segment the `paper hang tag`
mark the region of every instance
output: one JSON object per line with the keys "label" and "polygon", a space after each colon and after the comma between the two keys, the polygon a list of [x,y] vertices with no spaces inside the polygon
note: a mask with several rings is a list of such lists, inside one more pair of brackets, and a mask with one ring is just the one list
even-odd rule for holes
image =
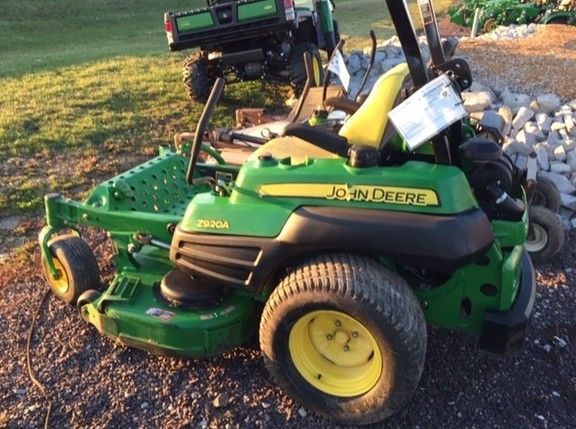
{"label": "paper hang tag", "polygon": [[335,50],[328,65],[328,70],[329,70],[338,76],[344,88],[348,91],[350,82],[350,75],[348,71],[346,66],[345,61],[340,51]]}
{"label": "paper hang tag", "polygon": [[457,121],[467,116],[463,103],[459,95],[454,89],[450,80],[446,75],[442,74],[422,87],[399,105],[389,112],[389,118],[396,129],[409,146],[410,150],[414,150],[446,128]]}

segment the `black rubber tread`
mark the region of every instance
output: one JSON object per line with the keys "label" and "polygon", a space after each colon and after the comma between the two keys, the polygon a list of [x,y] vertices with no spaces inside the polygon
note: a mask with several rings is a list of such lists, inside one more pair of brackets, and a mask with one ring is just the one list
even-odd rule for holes
{"label": "black rubber tread", "polygon": [[538,177],[531,204],[536,205],[543,206],[555,213],[558,213],[561,205],[561,198],[560,193],[554,182],[547,178],[543,177]]}
{"label": "black rubber tread", "polygon": [[288,67],[290,83],[296,97],[298,97],[301,93],[306,81],[306,71],[303,56],[305,52],[309,52],[312,58],[312,62],[317,61],[320,67],[320,82],[316,82],[316,86],[319,86],[323,80],[322,60],[317,46],[311,43],[298,43],[293,46],[288,57]]}
{"label": "black rubber tread", "polygon": [[210,93],[211,88],[215,80],[215,78],[208,73],[208,61],[198,53],[189,55],[185,60],[183,67],[183,81],[188,98],[193,101],[204,102],[206,101]]}
{"label": "black rubber tread", "polygon": [[93,289],[89,289],[82,293],[78,298],[76,303],[77,307],[79,310],[85,305],[95,301],[96,300],[101,296],[102,292]]}
{"label": "black rubber tread", "polygon": [[529,209],[529,221],[531,225],[536,224],[542,226],[545,230],[548,236],[548,239],[545,247],[541,250],[537,252],[529,252],[531,258],[534,263],[545,263],[551,261],[554,255],[562,248],[564,241],[564,230],[561,222],[557,215],[545,207],[541,206],[531,206]]}
{"label": "black rubber tread", "polygon": [[100,289],[100,274],[97,261],[90,247],[79,237],[71,235],[64,235],[56,238],[50,242],[50,251],[53,256],[61,262],[68,277],[69,283],[69,287],[66,293],[62,294],[52,288],[45,261],[43,264],[46,278],[53,292],[59,299],[68,304],[76,305],[79,296],[89,289]]}
{"label": "black rubber tread", "polygon": [[[419,382],[425,361],[427,335],[425,319],[419,303],[405,281],[398,275],[388,270],[375,260],[367,257],[345,253],[331,253],[316,256],[296,267],[281,281],[266,303],[260,323],[260,342],[266,366],[274,379],[293,397],[308,408],[341,423],[350,424],[366,424],[381,421],[400,409],[411,397]],[[385,373],[370,391],[362,395],[349,398],[338,397],[326,394],[313,387],[300,376],[291,359],[288,349],[288,336],[292,325],[304,314],[319,309],[333,309],[344,312],[355,318],[367,327],[379,343],[392,347],[392,356],[397,356],[393,364],[395,368],[393,381]]]}

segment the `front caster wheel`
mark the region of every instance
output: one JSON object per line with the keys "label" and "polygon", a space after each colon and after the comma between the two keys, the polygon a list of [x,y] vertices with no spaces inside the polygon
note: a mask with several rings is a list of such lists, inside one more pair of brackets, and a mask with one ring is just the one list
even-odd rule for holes
{"label": "front caster wheel", "polygon": [[564,241],[564,231],[561,223],[556,214],[545,207],[541,206],[531,206],[529,209],[529,228],[525,246],[533,262],[538,263],[544,263],[549,262],[562,246]]}
{"label": "front caster wheel", "polygon": [[370,258],[349,254],[336,253],[317,256],[297,267],[283,280],[270,297],[264,309],[260,327],[260,341],[266,365],[272,376],[288,393],[308,408],[344,424],[366,424],[380,421],[397,411],[409,400],[419,381],[425,360],[427,332],[422,310],[412,291],[401,277]]}
{"label": "front caster wheel", "polygon": [[75,305],[80,295],[90,289],[98,289],[100,285],[100,275],[98,265],[95,257],[89,246],[80,238],[76,236],[68,235],[59,237],[52,241],[49,248],[56,268],[59,275],[59,279],[54,279],[50,274],[45,260],[42,259],[45,277],[53,293],[62,301],[68,304]]}

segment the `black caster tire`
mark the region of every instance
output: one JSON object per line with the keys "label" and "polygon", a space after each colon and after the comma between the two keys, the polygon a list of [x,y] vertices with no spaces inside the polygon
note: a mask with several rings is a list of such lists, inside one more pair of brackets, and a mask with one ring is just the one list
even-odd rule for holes
{"label": "black caster tire", "polygon": [[541,206],[531,206],[529,209],[529,224],[528,235],[525,244],[526,249],[534,263],[545,263],[551,261],[553,257],[562,247],[564,240],[564,230],[562,224],[557,215],[545,207]]}
{"label": "black caster tire", "polygon": [[282,280],[265,305],[260,326],[260,343],[267,368],[276,382],[305,407],[340,423],[351,425],[379,422],[400,409],[411,397],[419,382],[425,360],[427,336],[426,325],[421,306],[404,279],[371,258],[350,254],[335,253],[316,256],[296,267]]}
{"label": "black caster tire", "polygon": [[60,275],[59,279],[53,279],[49,273],[46,261],[42,259],[45,277],[53,293],[62,301],[68,304],[75,305],[79,297],[86,291],[92,289],[98,289],[100,286],[100,274],[97,261],[91,249],[81,238],[71,235],[58,237],[51,242],[49,248],[56,267]]}
{"label": "black caster tire", "polygon": [[561,198],[559,190],[552,181],[544,177],[538,177],[531,203],[534,206],[544,206],[554,213],[558,213],[561,205]]}

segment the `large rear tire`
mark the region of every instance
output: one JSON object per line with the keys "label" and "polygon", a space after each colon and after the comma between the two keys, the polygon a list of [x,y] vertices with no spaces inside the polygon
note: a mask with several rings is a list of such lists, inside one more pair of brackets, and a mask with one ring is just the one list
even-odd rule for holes
{"label": "large rear tire", "polygon": [[318,86],[322,85],[323,77],[322,60],[317,46],[311,43],[299,43],[294,45],[289,55],[288,64],[290,83],[296,97],[300,96],[301,93],[307,79],[305,66],[303,57],[305,52],[310,53],[312,60],[312,64],[314,72],[314,80],[311,86]]}
{"label": "large rear tire", "polygon": [[215,80],[215,78],[209,71],[209,61],[199,54],[192,54],[185,59],[183,70],[183,80],[188,98],[193,101],[204,102],[207,100]]}
{"label": "large rear tire", "polygon": [[50,275],[46,261],[42,259],[45,277],[53,293],[62,301],[68,304],[76,305],[79,296],[88,290],[100,288],[100,273],[96,259],[91,249],[81,238],[71,235],[65,235],[57,238],[50,243],[49,249],[53,257],[54,264],[59,274],[59,278],[55,279]]}
{"label": "large rear tire", "polygon": [[529,226],[528,235],[525,246],[531,258],[534,263],[545,263],[550,261],[553,257],[562,247],[564,240],[564,232],[562,224],[557,215],[545,207],[541,206],[531,206],[529,209]]}
{"label": "large rear tire", "polygon": [[380,421],[399,410],[412,395],[420,379],[425,359],[427,335],[425,322],[420,305],[410,288],[401,277],[370,258],[350,254],[334,253],[317,256],[298,266],[284,278],[266,303],[260,325],[260,341],[266,365],[273,378],[293,397],[306,407],[341,423],[350,424],[366,424]]}

